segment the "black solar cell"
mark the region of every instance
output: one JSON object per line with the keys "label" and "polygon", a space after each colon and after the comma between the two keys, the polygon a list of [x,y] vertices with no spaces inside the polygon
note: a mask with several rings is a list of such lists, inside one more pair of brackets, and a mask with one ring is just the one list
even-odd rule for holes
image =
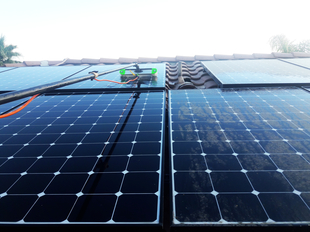
{"label": "black solar cell", "polygon": [[[309,151],[310,139],[308,129],[310,94],[300,88],[263,88],[196,90],[169,91],[170,105],[170,116],[172,185],[173,201],[172,205],[174,225],[179,226],[184,224],[193,225],[251,224],[308,224],[310,220],[310,209],[308,193],[310,164]],[[207,109],[209,113],[201,115],[201,109]]]}
{"label": "black solar cell", "polygon": [[[90,93],[72,93],[41,96],[32,101],[26,109],[0,121],[0,204],[1,208],[0,223],[16,222],[28,224],[39,223],[47,224],[52,223],[73,223],[80,222],[88,224],[104,223],[113,224],[159,224],[162,162],[163,138],[164,92],[148,92],[124,93],[119,92],[94,94]],[[1,105],[1,108],[10,107],[13,103]]]}

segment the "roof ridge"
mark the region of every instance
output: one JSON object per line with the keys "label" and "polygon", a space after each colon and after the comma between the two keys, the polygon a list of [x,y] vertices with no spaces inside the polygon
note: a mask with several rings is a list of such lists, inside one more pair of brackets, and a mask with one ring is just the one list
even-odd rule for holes
{"label": "roof ridge", "polygon": [[[231,60],[254,59],[266,59],[289,58],[310,58],[310,53],[301,52],[283,53],[275,52],[270,53],[263,53],[243,54],[235,53],[231,55],[219,54],[214,54],[213,56],[207,55],[184,56],[166,57],[160,56],[156,58],[145,57],[131,58],[121,57],[118,59],[109,58],[105,58],[95,59],[91,58],[73,59],[67,58],[61,61],[47,61],[50,66],[61,66],[84,65],[94,65],[117,64],[123,64],[135,62],[142,63],[150,63],[171,62],[175,62],[182,61],[187,62],[217,60]],[[41,61],[24,61],[21,63],[15,63],[5,64],[6,67],[14,67],[37,66],[41,66]]]}

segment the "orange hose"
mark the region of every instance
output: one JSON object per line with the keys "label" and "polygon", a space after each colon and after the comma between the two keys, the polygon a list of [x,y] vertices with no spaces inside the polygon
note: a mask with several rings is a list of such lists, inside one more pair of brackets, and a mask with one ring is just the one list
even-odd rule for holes
{"label": "orange hose", "polygon": [[119,82],[105,79],[99,80],[95,78],[94,80],[99,81],[106,81],[119,84],[128,84],[130,82],[134,81],[138,79],[138,77],[137,77],[134,79],[130,80],[126,82]]}
{"label": "orange hose", "polygon": [[8,117],[17,113],[24,109],[28,104],[36,98],[39,94],[35,94],[37,95],[32,96],[27,102],[17,109],[13,111],[6,114],[0,115],[0,118],[3,118]]}

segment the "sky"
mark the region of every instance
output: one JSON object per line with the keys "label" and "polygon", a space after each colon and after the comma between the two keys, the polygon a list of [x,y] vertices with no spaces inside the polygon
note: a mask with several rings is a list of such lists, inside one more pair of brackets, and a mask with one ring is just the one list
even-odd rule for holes
{"label": "sky", "polygon": [[0,29],[0,35],[5,35],[6,44],[18,45],[17,51],[23,55],[17,60],[24,61],[54,60],[91,58],[95,59],[127,57],[131,58],[167,56],[165,57],[225,54],[230,55],[236,53],[244,54],[261,53],[272,53],[268,40],[274,35],[283,34],[295,42],[310,39],[308,0],[281,1],[275,0],[261,0],[257,1],[241,0],[185,0],[108,0],[1,0]]}

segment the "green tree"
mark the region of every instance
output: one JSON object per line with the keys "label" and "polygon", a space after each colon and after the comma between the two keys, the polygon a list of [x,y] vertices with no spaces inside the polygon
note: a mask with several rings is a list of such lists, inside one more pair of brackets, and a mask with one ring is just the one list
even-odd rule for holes
{"label": "green tree", "polygon": [[20,53],[16,52],[14,52],[14,48],[15,49],[18,47],[15,45],[5,45],[5,38],[4,36],[0,36],[0,66],[2,66],[6,63],[20,63],[17,61],[12,60],[13,57],[16,57],[20,56]]}
{"label": "green tree", "polygon": [[278,35],[271,37],[269,41],[271,48],[277,52],[289,53],[292,52],[310,52],[310,40],[306,40],[301,42],[297,44],[294,44],[294,41],[290,41],[285,35],[281,34],[282,35]]}

